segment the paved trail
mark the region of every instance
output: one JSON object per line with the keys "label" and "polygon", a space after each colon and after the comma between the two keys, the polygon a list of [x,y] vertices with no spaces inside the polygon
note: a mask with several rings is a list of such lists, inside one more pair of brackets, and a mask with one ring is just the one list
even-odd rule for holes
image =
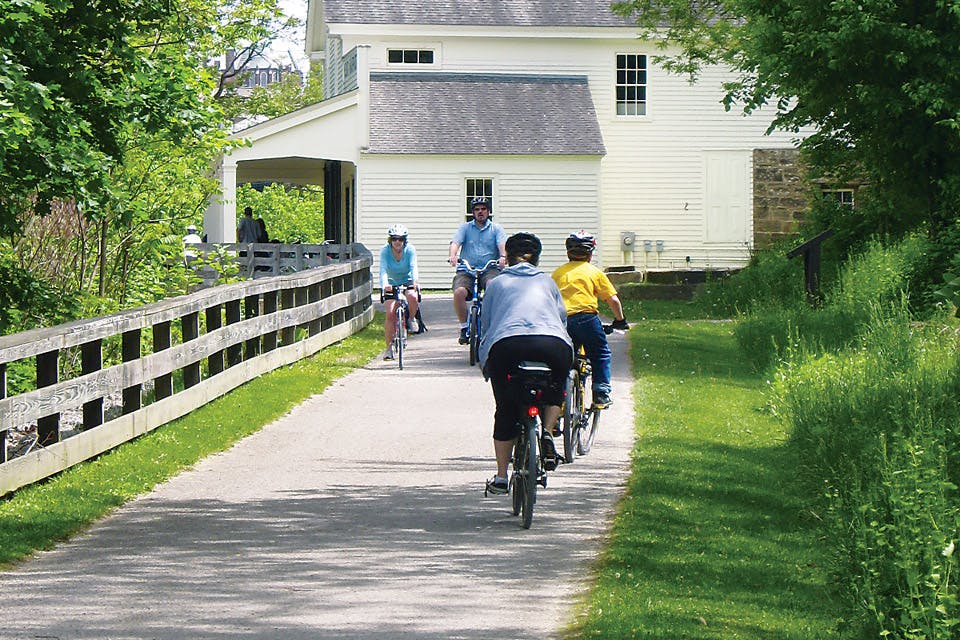
{"label": "paved trail", "polygon": [[228,451],[212,457],[124,507],[80,537],[0,575],[4,614],[0,620],[0,638],[312,639],[497,639],[554,637],[569,622],[626,477],[633,422],[624,335],[613,335],[615,404],[604,414],[600,435],[591,454],[550,474],[548,488],[539,492],[533,528],[525,531],[510,511],[508,497],[483,497],[483,479],[493,474],[492,394],[476,368],[468,365],[466,348],[456,344],[451,302],[449,296],[423,300],[429,333],[411,337],[403,372],[392,363],[375,360]]}

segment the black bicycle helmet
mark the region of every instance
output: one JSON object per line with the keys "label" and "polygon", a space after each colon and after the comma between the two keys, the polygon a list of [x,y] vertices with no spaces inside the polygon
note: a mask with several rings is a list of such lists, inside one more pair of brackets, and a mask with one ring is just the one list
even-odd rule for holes
{"label": "black bicycle helmet", "polygon": [[[525,232],[520,232],[509,237],[506,242],[505,246],[508,258],[521,258],[525,261],[533,265],[537,265],[539,260],[542,249],[542,244],[540,240],[536,235]],[[509,260],[512,265],[516,260]]]}
{"label": "black bicycle helmet", "polygon": [[590,255],[596,250],[596,240],[594,236],[587,231],[581,229],[570,234],[565,241],[566,252],[581,255]]}
{"label": "black bicycle helmet", "polygon": [[476,196],[471,199],[470,204],[470,208],[471,212],[476,206],[486,206],[489,211],[490,205],[489,199],[484,196]]}

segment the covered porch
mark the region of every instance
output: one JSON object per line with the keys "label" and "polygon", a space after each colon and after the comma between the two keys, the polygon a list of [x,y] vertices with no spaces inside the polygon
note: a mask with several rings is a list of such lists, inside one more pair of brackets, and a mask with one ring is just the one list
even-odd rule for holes
{"label": "covered porch", "polygon": [[238,185],[261,182],[274,182],[296,185],[321,185],[324,193],[324,239],[341,243],[350,243],[356,241],[356,190],[357,166],[366,118],[358,118],[358,99],[355,91],[247,128],[232,135],[231,139],[245,142],[245,146],[237,148],[223,157],[215,169],[222,190],[211,198],[204,217],[204,232],[208,242],[223,243],[235,242],[237,223],[236,191]]}

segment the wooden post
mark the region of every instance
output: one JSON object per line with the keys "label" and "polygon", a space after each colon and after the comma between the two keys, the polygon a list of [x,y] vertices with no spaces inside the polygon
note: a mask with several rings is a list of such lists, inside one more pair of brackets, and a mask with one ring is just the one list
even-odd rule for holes
{"label": "wooden post", "polygon": [[[141,329],[133,329],[122,333],[122,362],[128,362],[138,360],[141,356]],[[137,384],[132,386],[124,388],[122,392],[122,414],[126,415],[140,409],[142,405],[141,391],[142,385]]]}
{"label": "wooden post", "polygon": [[[292,309],[295,305],[295,294],[293,289],[284,289],[281,293],[281,304],[283,309]],[[281,330],[281,341],[284,346],[287,346],[294,343],[296,338],[296,327],[286,327]]]}
{"label": "wooden post", "polygon": [[[199,313],[193,312],[181,317],[183,342],[186,343],[190,341],[195,340],[199,337]],[[196,385],[201,381],[200,360],[187,364],[183,369],[184,388],[188,388]]]}
{"label": "wooden post", "polygon": [[[3,428],[0,432],[0,463],[7,462],[7,442],[8,430]],[[6,363],[0,363],[0,399],[4,399],[6,396],[7,381],[6,372]]]}
{"label": "wooden post", "polygon": [[[97,339],[81,345],[81,372],[85,375],[101,370],[102,366],[102,339]],[[104,419],[103,404],[103,398],[99,397],[83,404],[83,431],[103,424]]]}
{"label": "wooden post", "polygon": [[[263,293],[263,311],[264,315],[276,314],[278,307],[278,292],[275,290]],[[263,351],[266,352],[276,349],[278,342],[278,331],[271,331],[263,335]]]}
{"label": "wooden post", "polygon": [[[320,301],[321,299],[319,282],[314,284],[309,285],[307,289],[307,299],[309,305]],[[308,322],[308,335],[311,336],[317,335],[321,330],[321,323],[319,318]]]}
{"label": "wooden post", "polygon": [[803,243],[786,254],[787,259],[791,259],[802,254],[804,258],[804,285],[808,303],[814,307],[819,306],[821,299],[820,288],[821,244],[835,233],[833,229],[829,229]]}
{"label": "wooden post", "polygon": [[[241,304],[240,300],[231,300],[226,303],[226,322],[228,326],[237,323],[241,321]],[[242,351],[243,347],[242,343],[230,345],[227,349],[227,367],[234,366],[242,361],[243,357]]]}
{"label": "wooden post", "polygon": [[[217,304],[206,309],[205,315],[206,321],[206,332],[209,333],[218,329],[222,326],[222,309],[221,305]],[[224,370],[224,351],[221,350],[210,354],[208,358],[208,372],[210,376],[216,375]]]}
{"label": "wooden post", "polygon": [[[36,383],[38,389],[56,384],[58,380],[58,372],[59,350],[56,350],[37,355],[36,360]],[[59,412],[51,415],[39,418],[37,422],[37,442],[41,447],[59,442]]]}
{"label": "wooden post", "polygon": [[[258,317],[259,313],[259,295],[244,297],[244,318],[249,319]],[[244,359],[249,359],[257,356],[260,352],[260,336],[248,339],[245,343],[244,355]]]}
{"label": "wooden post", "polygon": [[[153,352],[158,353],[171,348],[171,324],[168,320],[157,324],[152,327],[153,337]],[[173,395],[173,378],[171,373],[158,376],[155,380],[155,398],[159,400]]]}

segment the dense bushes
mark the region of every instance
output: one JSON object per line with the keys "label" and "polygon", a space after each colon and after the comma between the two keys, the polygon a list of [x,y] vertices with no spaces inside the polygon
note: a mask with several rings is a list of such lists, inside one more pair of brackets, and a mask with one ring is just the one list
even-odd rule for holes
{"label": "dense bushes", "polygon": [[[952,316],[925,302],[921,323],[908,295],[910,283],[929,247],[925,237],[912,237],[893,245],[871,242],[839,270],[826,289],[823,304],[817,311],[796,300],[737,302],[742,311],[734,329],[740,344],[758,366],[771,366],[770,408],[786,422],[801,465],[797,472],[808,491],[810,507],[823,518],[827,542],[834,551],[836,583],[847,609],[844,638],[956,638],[960,632],[958,540],[960,533],[960,327]],[[772,258],[767,274],[751,274],[753,283],[780,272]]]}

